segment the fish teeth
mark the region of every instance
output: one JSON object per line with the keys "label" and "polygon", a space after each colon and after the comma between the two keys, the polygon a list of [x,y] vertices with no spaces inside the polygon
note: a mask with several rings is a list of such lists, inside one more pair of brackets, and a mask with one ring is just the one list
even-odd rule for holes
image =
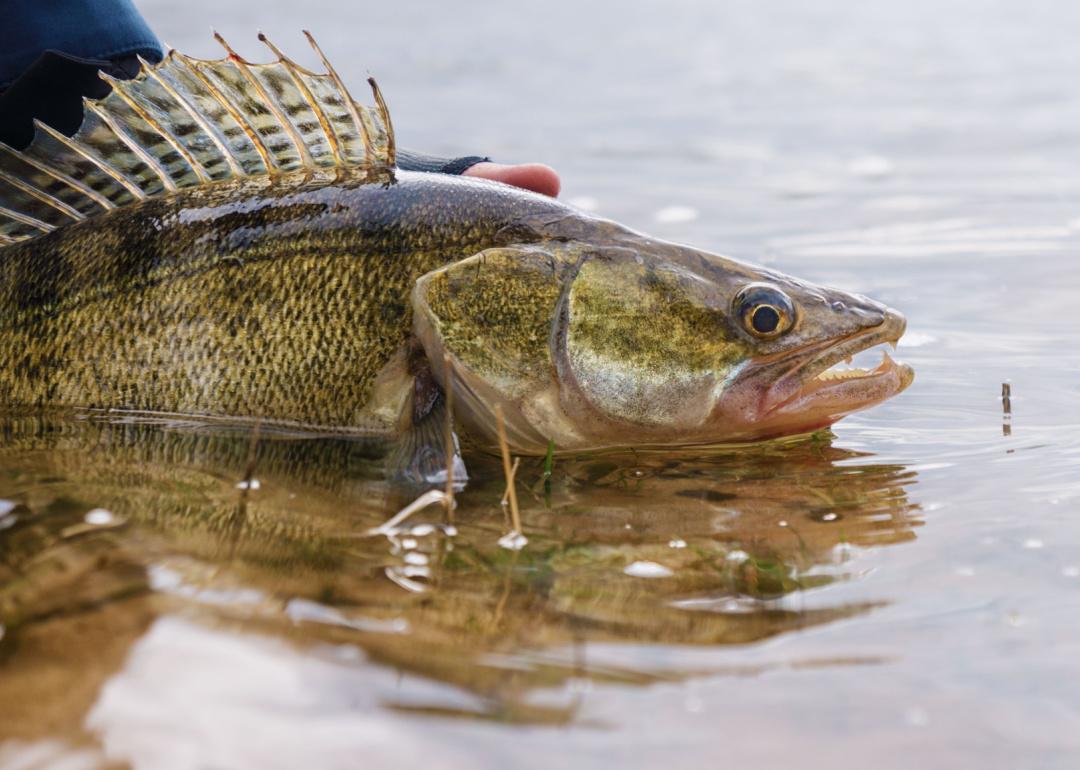
{"label": "fish teeth", "polygon": [[867,376],[870,372],[865,368],[840,369],[831,368],[818,375],[817,379],[831,381],[857,378]]}

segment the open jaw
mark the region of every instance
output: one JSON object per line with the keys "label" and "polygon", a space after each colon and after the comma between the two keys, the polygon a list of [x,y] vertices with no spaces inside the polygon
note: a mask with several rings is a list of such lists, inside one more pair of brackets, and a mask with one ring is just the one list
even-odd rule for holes
{"label": "open jaw", "polygon": [[910,366],[894,361],[885,348],[880,364],[873,368],[841,368],[845,362],[850,363],[852,357],[877,346],[895,346],[905,329],[904,317],[890,310],[879,325],[842,339],[834,340],[807,348],[783,364],[782,373],[776,371],[781,366],[769,367],[779,376],[767,390],[760,404],[759,420],[760,426],[776,433],[801,432],[827,426],[846,415],[879,403],[901,392],[913,381],[914,373]]}

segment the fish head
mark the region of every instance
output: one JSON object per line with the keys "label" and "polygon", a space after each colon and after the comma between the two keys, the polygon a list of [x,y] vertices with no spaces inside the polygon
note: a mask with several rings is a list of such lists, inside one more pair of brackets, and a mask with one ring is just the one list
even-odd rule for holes
{"label": "fish head", "polygon": [[900,313],[862,296],[808,284],[785,275],[686,247],[629,233],[599,246],[587,240],[494,248],[430,273],[419,280],[413,295],[414,329],[442,386],[454,389],[456,417],[489,445],[497,436],[496,405],[513,451],[540,455],[552,441],[558,450],[711,444],[762,439],[812,431],[899,393],[913,380],[912,369],[885,356],[877,368],[837,371],[831,367],[872,346],[898,341],[906,324]]}

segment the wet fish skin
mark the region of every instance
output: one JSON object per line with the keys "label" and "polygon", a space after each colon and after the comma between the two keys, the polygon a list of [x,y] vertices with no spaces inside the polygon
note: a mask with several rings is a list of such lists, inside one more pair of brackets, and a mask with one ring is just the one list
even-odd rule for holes
{"label": "wet fish skin", "polygon": [[532,218],[558,219],[575,216],[571,210],[553,200],[497,184],[431,174],[371,172],[353,168],[297,186],[295,180],[240,180],[195,188],[141,202],[4,249],[0,261],[0,399],[8,406],[100,408],[264,419],[279,423],[364,432],[392,431],[403,388],[388,385],[391,404],[373,405],[378,377],[408,340],[411,325],[410,288],[423,273],[488,248],[538,237],[525,223]]}

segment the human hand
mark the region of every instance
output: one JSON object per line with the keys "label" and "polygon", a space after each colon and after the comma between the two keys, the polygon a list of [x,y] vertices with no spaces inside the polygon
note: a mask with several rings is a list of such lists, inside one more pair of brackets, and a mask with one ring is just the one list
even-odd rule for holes
{"label": "human hand", "polygon": [[556,172],[548,166],[536,163],[509,165],[484,161],[471,166],[463,172],[463,176],[477,177],[505,183],[556,198],[560,190],[561,182]]}

